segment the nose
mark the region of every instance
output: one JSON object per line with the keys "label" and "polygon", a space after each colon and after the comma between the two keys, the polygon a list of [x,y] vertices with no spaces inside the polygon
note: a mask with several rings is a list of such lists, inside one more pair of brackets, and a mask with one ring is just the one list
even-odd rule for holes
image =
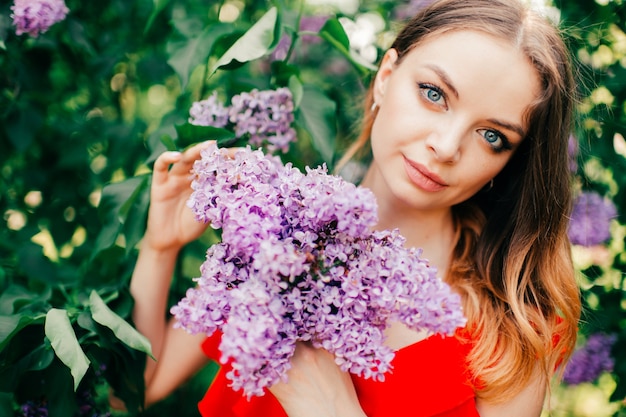
{"label": "nose", "polygon": [[443,124],[431,132],[426,141],[426,145],[438,161],[446,163],[454,163],[460,160],[462,140],[466,131],[462,127],[448,124]]}

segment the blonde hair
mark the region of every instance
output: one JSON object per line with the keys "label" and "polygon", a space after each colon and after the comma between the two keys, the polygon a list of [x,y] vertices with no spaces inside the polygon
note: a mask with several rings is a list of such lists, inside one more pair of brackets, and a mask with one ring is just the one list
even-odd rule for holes
{"label": "blonde hair", "polygon": [[[548,384],[559,364],[568,359],[574,347],[581,304],[573,268],[567,231],[571,199],[571,180],[568,165],[567,140],[570,133],[575,99],[575,89],[569,53],[558,31],[550,22],[529,10],[520,2],[509,0],[440,0],[423,9],[401,31],[392,46],[398,53],[397,66],[410,50],[427,38],[446,32],[471,28],[506,40],[527,56],[539,75],[542,83],[540,96],[527,112],[528,134],[508,164],[495,179],[491,190],[477,194],[469,200],[453,208],[457,226],[457,236],[453,259],[446,280],[462,294],[473,347],[468,359],[470,368],[477,381],[477,396],[491,402],[505,401],[518,393],[538,371]],[[372,85],[365,98],[362,132],[343,157],[340,164],[366,149],[376,113],[369,110],[373,102]]]}

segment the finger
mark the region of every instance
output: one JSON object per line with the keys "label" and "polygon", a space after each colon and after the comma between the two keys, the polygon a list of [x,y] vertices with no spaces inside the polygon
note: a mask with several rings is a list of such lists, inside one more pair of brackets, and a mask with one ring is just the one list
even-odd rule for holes
{"label": "finger", "polygon": [[153,182],[158,183],[163,183],[167,178],[169,166],[181,160],[183,156],[182,153],[174,151],[168,151],[161,154],[156,160],[154,164],[153,171]]}
{"label": "finger", "polygon": [[175,175],[183,175],[188,174],[193,166],[194,162],[201,158],[201,151],[213,145],[216,141],[206,141],[194,145],[187,149],[183,152],[181,161],[173,166],[171,172]]}

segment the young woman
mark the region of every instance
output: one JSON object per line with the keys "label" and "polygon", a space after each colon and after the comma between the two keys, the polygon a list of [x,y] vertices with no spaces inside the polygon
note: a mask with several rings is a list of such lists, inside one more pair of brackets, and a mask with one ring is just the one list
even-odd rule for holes
{"label": "young woman", "polygon": [[[329,353],[303,344],[297,347],[287,382],[274,385],[265,396],[248,399],[228,388],[222,369],[199,407],[204,416],[509,416],[540,416],[551,377],[574,348],[580,305],[566,233],[570,203],[567,139],[570,132],[574,89],[567,50],[556,29],[515,0],[440,0],[425,8],[407,24],[384,56],[367,96],[363,132],[346,157],[371,148],[372,161],[361,185],[372,189],[379,203],[379,229],[399,228],[410,246],[419,247],[444,278],[462,297],[468,325],[453,337],[428,336],[391,322],[387,342],[396,352],[393,371],[380,383],[341,373]],[[136,303],[133,317],[138,329],[151,340],[157,362],[149,360],[146,371],[147,404],[164,397],[206,362],[205,353],[217,359],[218,336],[206,340],[172,328],[163,317],[172,272],[179,249],[202,233],[205,225],[198,224],[184,204],[190,194],[189,173],[201,145],[182,153],[165,152],[155,163],[148,226],[131,284]]]}

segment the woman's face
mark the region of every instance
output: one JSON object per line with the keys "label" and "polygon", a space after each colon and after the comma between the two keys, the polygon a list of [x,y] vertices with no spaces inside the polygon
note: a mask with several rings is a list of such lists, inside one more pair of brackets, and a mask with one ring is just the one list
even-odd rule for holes
{"label": "woman's face", "polygon": [[540,86],[538,75],[528,59],[512,45],[495,37],[475,31],[455,31],[431,37],[408,52],[398,64],[396,50],[387,51],[375,80],[374,99],[378,106],[378,112],[372,128],[371,138],[374,160],[363,183],[381,197],[395,199],[416,209],[429,210],[447,209],[468,199],[491,181],[507,163],[523,139],[527,128],[524,117],[532,101],[537,97]]}

